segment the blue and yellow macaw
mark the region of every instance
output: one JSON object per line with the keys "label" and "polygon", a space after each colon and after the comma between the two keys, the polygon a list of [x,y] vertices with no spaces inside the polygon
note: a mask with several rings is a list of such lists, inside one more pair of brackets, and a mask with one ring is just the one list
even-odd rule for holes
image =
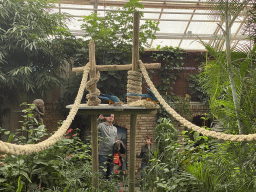
{"label": "blue and yellow macaw", "polygon": [[97,96],[101,99],[108,100],[109,101],[109,105],[114,104],[122,104],[122,103],[118,97],[113,95],[106,94],[102,94],[99,96]]}
{"label": "blue and yellow macaw", "polygon": [[147,101],[151,101],[155,104],[159,103],[158,99],[156,98],[154,94],[150,89],[146,87],[146,89],[149,91],[145,94],[141,94],[131,93],[126,94],[126,96],[138,96],[145,97]]}

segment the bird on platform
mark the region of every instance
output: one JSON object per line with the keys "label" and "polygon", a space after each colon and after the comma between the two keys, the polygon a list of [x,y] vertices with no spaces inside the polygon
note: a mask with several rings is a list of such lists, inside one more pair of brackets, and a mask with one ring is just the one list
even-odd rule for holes
{"label": "bird on platform", "polygon": [[102,94],[102,92],[100,96],[97,96],[101,99],[108,100],[110,106],[112,104],[117,105],[121,105],[124,103],[122,102],[121,102],[119,98],[117,96],[106,94]]}
{"label": "bird on platform", "polygon": [[158,99],[157,99],[152,91],[151,89],[150,91],[150,89],[146,87],[146,89],[149,91],[145,94],[141,94],[131,93],[126,94],[126,96],[136,96],[145,97],[147,101],[151,101],[155,104],[159,103]]}

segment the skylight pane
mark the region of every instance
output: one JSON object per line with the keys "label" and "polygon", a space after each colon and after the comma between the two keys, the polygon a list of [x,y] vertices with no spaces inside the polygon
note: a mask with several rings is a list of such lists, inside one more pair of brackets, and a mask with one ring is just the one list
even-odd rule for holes
{"label": "skylight pane", "polygon": [[84,21],[78,21],[83,19],[82,18],[73,18],[71,21],[70,25],[69,23],[69,29],[73,30],[74,29],[79,30],[81,25],[83,22]]}
{"label": "skylight pane", "polygon": [[[187,50],[205,50],[205,47],[198,42],[200,41],[194,40],[183,40],[180,46],[180,48]],[[210,42],[208,41],[203,41],[206,42]]]}
{"label": "skylight pane", "polygon": [[191,22],[189,26],[187,31],[192,31],[192,35],[203,34],[213,34],[213,32],[216,28],[217,27],[217,23],[205,22]]}
{"label": "skylight pane", "polygon": [[162,11],[166,12],[170,12],[183,13],[193,13],[193,10],[187,9],[165,9]]}
{"label": "skylight pane", "polygon": [[[240,24],[241,23],[234,23],[232,26],[231,30],[231,34],[235,34],[239,28]],[[240,29],[240,33],[237,34],[241,34],[241,30]]]}
{"label": "skylight pane", "polygon": [[159,19],[159,15],[161,14],[155,13],[144,13],[144,16],[141,18],[150,19]]}
{"label": "skylight pane", "polygon": [[159,24],[159,29],[160,29],[159,33],[184,33],[186,27],[188,22],[183,22],[167,21],[161,21]]}
{"label": "skylight pane", "polygon": [[156,48],[159,44],[160,46],[161,47],[167,46],[178,47],[179,43],[180,40],[164,39],[156,39],[154,40],[153,41],[152,48]]}
{"label": "skylight pane", "polygon": [[185,19],[183,20],[188,19],[189,20],[191,16],[190,14],[164,14],[163,12],[161,19]]}

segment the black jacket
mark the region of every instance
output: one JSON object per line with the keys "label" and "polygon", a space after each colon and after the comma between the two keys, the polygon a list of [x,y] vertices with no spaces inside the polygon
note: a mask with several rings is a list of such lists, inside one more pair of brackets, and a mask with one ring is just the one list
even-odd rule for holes
{"label": "black jacket", "polygon": [[142,158],[142,163],[143,163],[147,164],[150,158],[150,156],[152,153],[151,145],[149,148],[146,143],[145,145],[141,147],[141,151],[140,155],[135,156],[138,158]]}

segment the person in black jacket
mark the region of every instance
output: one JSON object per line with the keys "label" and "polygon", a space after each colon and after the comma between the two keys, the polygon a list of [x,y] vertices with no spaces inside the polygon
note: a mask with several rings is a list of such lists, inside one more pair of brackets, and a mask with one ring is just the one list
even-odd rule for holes
{"label": "person in black jacket", "polygon": [[113,169],[116,170],[116,171],[119,170],[125,171],[126,169],[126,163],[121,154],[125,154],[126,153],[126,149],[122,141],[121,140],[117,140],[114,144],[113,149],[113,164],[117,166]]}
{"label": "person in black jacket", "polygon": [[152,144],[151,137],[147,135],[145,137],[145,146],[144,144],[141,148],[141,151],[139,155],[135,156],[138,158],[142,158],[141,167],[141,178],[144,178],[145,176],[145,168],[148,164],[150,157],[151,153],[152,155],[152,151],[151,142]]}

